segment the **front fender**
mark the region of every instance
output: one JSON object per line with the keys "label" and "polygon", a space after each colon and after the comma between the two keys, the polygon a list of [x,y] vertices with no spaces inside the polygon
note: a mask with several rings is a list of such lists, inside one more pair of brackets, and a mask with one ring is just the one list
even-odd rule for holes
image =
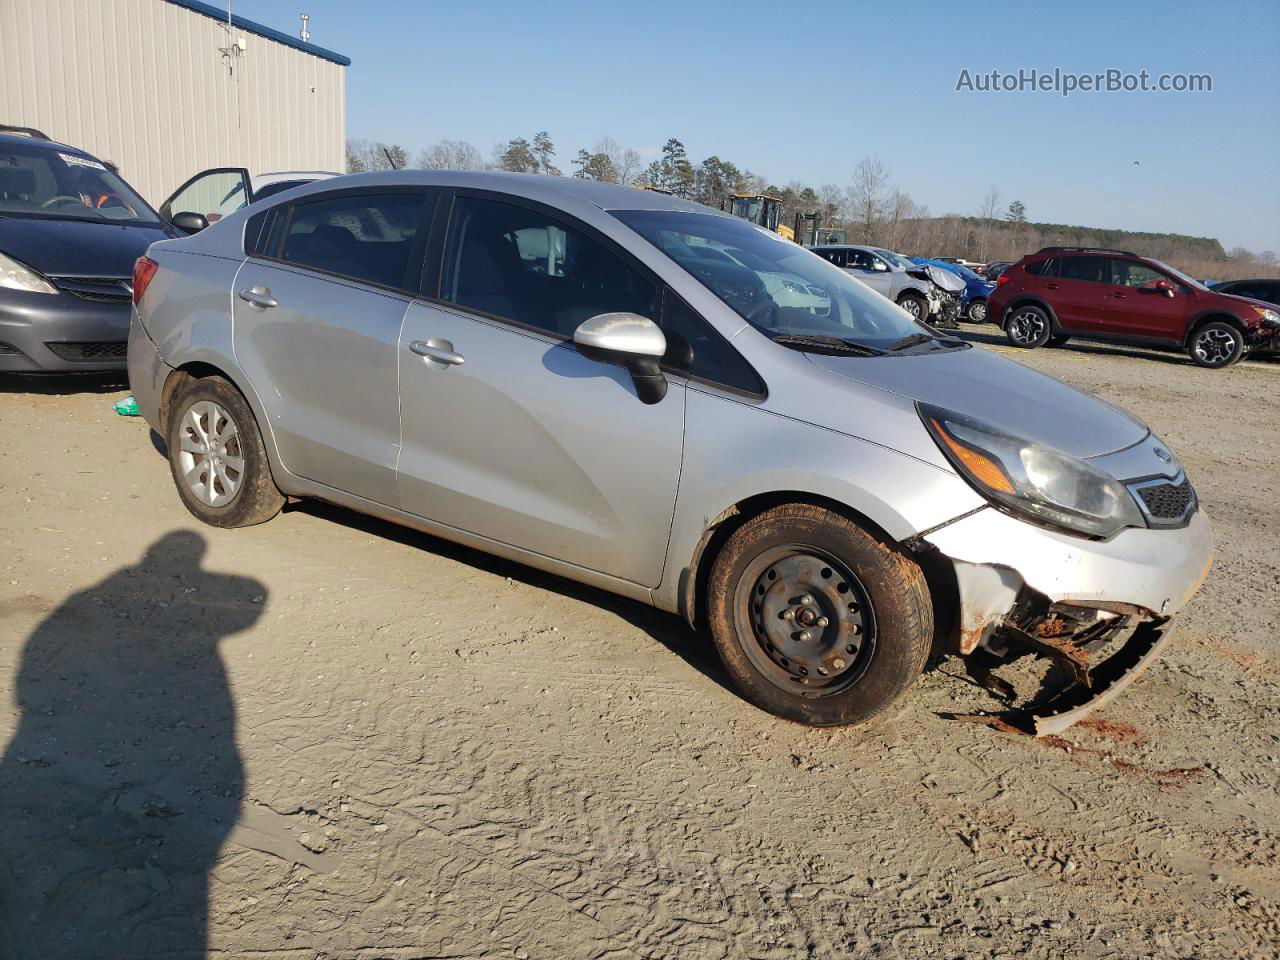
{"label": "front fender", "polygon": [[735,506],[761,496],[784,494],[799,500],[831,501],[858,515],[891,540],[900,542],[980,507],[984,502],[956,473],[879,444],[775,413],[756,404],[691,387],[687,393],[685,452],[663,579],[654,592],[654,604],[673,613],[681,610],[682,587],[690,581],[705,532]]}

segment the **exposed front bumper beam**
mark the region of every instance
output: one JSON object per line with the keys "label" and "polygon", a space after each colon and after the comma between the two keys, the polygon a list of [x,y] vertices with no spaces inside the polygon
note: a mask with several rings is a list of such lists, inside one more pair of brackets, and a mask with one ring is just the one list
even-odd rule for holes
{"label": "exposed front bumper beam", "polygon": [[[1012,695],[1005,681],[990,678],[991,667],[1029,652],[1055,659],[1075,681],[1050,702],[1018,717],[1039,736],[1059,732],[1114,698],[1144,671],[1169,641],[1169,618],[1188,602],[1208,574],[1214,550],[1207,520],[1200,511],[1181,529],[1128,529],[1107,541],[1093,541],[1025,523],[988,507],[934,531],[921,538],[947,560],[954,572],[958,607],[952,651],[966,657],[971,673],[992,691]],[[1106,660],[1093,665],[1087,651],[1133,627],[1132,635]]]}

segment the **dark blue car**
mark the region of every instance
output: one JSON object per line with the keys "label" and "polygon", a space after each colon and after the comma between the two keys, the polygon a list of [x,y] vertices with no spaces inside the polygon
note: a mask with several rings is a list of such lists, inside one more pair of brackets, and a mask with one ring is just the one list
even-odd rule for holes
{"label": "dark blue car", "polygon": [[983,278],[968,268],[961,265],[944,261],[919,257],[911,257],[912,262],[922,265],[929,265],[944,269],[961,277],[965,282],[965,289],[962,295],[961,311],[964,318],[975,323],[985,323],[987,318],[987,300],[996,284]]}

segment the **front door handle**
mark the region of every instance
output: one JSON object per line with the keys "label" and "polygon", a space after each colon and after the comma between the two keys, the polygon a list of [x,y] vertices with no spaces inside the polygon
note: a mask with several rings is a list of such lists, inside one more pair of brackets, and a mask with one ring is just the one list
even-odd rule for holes
{"label": "front door handle", "polygon": [[272,308],[278,306],[278,301],[272,297],[269,288],[261,285],[256,285],[249,289],[241,290],[238,295],[243,300],[255,306],[262,308]]}
{"label": "front door handle", "polygon": [[1047,283],[1045,288],[1053,290],[1059,289],[1059,284],[1053,283]]}
{"label": "front door handle", "polygon": [[447,340],[439,338],[432,338],[425,341],[419,340],[411,342],[409,349],[416,354],[447,365],[460,365],[464,363],[464,357],[454,351],[452,343]]}

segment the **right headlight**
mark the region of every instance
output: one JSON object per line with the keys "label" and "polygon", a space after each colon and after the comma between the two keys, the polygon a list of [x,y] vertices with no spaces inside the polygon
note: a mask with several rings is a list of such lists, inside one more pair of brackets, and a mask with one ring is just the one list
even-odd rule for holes
{"label": "right headlight", "polygon": [[32,292],[55,294],[57,290],[38,273],[21,263],[0,252],[0,288],[6,288]]}
{"label": "right headlight", "polygon": [[918,408],[923,421],[941,449],[962,476],[997,506],[1038,522],[1093,537],[1107,538],[1125,527],[1146,527],[1145,519],[1129,490],[1119,481],[1089,463],[1048,446],[1009,435],[961,415],[922,404]]}

